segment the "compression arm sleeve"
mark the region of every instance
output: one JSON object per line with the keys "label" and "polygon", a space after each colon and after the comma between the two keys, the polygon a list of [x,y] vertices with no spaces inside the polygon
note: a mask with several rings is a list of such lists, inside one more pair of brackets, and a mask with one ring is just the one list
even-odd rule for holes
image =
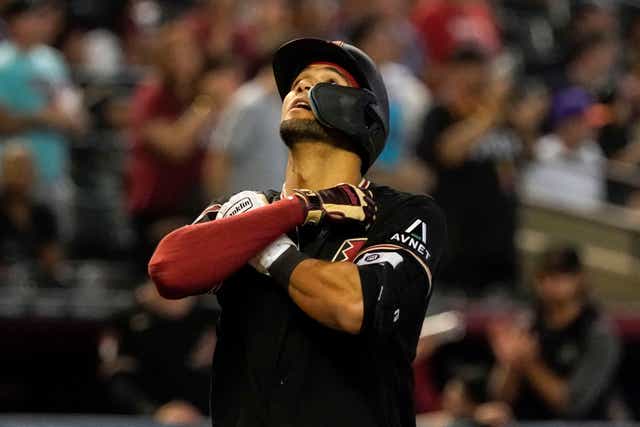
{"label": "compression arm sleeve", "polygon": [[252,210],[240,215],[224,218],[209,222],[184,226],[167,235],[159,244],[149,263],[149,274],[161,295],[167,298],[175,299],[206,292],[238,270],[278,237],[303,223],[306,215],[304,204],[295,197],[281,200],[266,206]]}

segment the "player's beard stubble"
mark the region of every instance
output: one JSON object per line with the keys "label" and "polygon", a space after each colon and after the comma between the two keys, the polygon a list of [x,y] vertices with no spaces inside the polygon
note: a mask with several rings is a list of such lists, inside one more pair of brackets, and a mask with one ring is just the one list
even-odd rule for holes
{"label": "player's beard stubble", "polygon": [[287,147],[291,148],[295,143],[303,141],[320,141],[338,147],[350,150],[352,149],[346,139],[339,131],[322,126],[317,120],[307,119],[289,119],[283,121],[280,126],[280,134]]}
{"label": "player's beard stubble", "polygon": [[317,141],[330,142],[333,138],[329,135],[329,130],[319,124],[316,120],[308,119],[289,119],[282,122],[280,126],[280,136],[288,147],[292,147],[296,142],[305,141]]}

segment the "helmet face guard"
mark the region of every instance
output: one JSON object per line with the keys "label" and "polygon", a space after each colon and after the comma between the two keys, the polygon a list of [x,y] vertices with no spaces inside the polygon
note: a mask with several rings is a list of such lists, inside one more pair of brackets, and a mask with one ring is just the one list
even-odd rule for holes
{"label": "helmet face guard", "polygon": [[318,122],[324,126],[339,130],[349,137],[357,140],[362,150],[361,154],[365,156],[363,163],[367,164],[373,155],[376,137],[385,138],[383,125],[380,121],[376,96],[369,89],[347,87],[329,83],[319,83],[312,87],[309,93],[311,108]]}
{"label": "helmet face guard", "polygon": [[318,83],[310,90],[309,94],[312,111],[320,123],[327,127],[338,129],[350,136],[355,137],[368,132],[368,125],[365,112],[369,105],[376,102],[374,95],[368,89],[358,89],[327,83]]}

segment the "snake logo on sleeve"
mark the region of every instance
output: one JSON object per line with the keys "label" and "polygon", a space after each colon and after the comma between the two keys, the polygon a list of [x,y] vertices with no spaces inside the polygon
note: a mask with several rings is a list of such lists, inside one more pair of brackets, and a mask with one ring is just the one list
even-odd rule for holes
{"label": "snake logo on sleeve", "polygon": [[353,261],[359,252],[362,247],[366,244],[368,238],[353,238],[345,240],[336,253],[332,260],[333,262]]}

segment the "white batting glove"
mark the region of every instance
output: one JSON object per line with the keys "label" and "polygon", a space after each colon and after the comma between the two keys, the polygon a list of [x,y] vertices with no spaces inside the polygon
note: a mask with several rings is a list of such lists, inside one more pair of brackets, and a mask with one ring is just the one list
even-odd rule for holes
{"label": "white batting glove", "polygon": [[265,195],[259,192],[253,191],[243,191],[236,194],[230,198],[227,202],[223,204],[219,211],[217,212],[216,219],[224,218],[244,213],[256,208],[268,205],[269,203]]}

